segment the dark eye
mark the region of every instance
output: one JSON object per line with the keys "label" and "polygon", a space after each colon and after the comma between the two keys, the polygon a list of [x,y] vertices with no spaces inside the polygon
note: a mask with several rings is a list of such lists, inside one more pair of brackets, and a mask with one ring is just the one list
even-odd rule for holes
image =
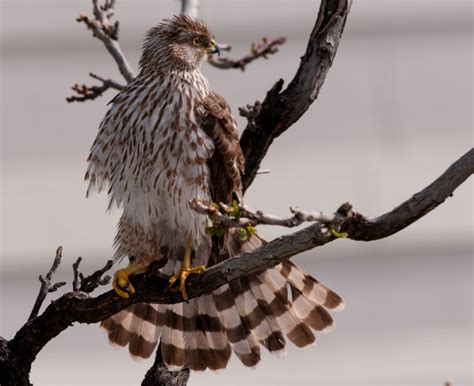
{"label": "dark eye", "polygon": [[193,38],[192,42],[194,46],[198,46],[201,45],[201,39],[198,37],[194,37],[196,38]]}

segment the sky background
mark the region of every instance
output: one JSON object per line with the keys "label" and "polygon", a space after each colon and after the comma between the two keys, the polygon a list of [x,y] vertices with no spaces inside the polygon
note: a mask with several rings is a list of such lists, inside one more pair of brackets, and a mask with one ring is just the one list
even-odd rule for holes
{"label": "sky background", "polygon": [[[332,213],[343,202],[350,201],[356,210],[370,217],[385,213],[430,183],[472,146],[473,66],[472,1],[453,0],[355,0],[339,50],[317,101],[291,129],[275,141],[261,166],[272,173],[258,176],[246,196],[246,204],[272,214],[287,215],[289,205]],[[80,255],[85,259],[83,269],[87,272],[102,266],[111,255],[118,212],[106,213],[106,196],[94,196],[86,200],[84,176],[88,151],[113,90],[94,102],[66,104],[72,83],[93,83],[88,72],[122,81],[116,67],[103,45],[75,20],[80,11],[91,12],[89,0],[1,0],[1,39],[0,100],[1,116],[0,335],[9,339],[28,317],[38,288],[37,275],[48,270],[57,245],[64,246],[64,258],[56,279],[72,281],[71,263]],[[193,374],[189,384],[370,385],[441,385],[449,378],[457,385],[472,385],[473,341],[472,181],[466,182],[443,205],[407,229],[387,239],[369,243],[342,240],[299,256],[294,260],[345,298],[346,310],[335,315],[337,330],[320,336],[315,347],[299,350],[291,348],[285,360],[266,355],[256,370],[245,369],[236,359],[223,373]],[[260,1],[233,1],[201,0],[200,15],[212,28],[218,41],[232,44],[232,58],[246,53],[251,42],[263,36],[288,36],[288,42],[273,57],[250,64],[245,72],[204,67],[212,87],[227,99],[233,110],[262,98],[279,77],[289,82],[295,73],[317,14],[318,2],[302,0]],[[32,367],[32,382],[36,385],[138,385],[152,361],[133,362],[125,349],[111,348],[96,324],[68,329],[48,344]],[[132,66],[136,69],[142,38],[147,29],[180,10],[179,0],[118,0],[115,14],[121,22],[120,43]],[[259,233],[269,240],[289,231],[280,227],[262,227]],[[240,129],[245,127],[245,119],[237,117]]]}

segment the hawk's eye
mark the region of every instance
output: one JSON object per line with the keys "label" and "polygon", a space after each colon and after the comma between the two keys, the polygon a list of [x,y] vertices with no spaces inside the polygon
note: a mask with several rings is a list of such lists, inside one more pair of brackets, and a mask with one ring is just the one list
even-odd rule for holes
{"label": "hawk's eye", "polygon": [[201,39],[198,37],[194,37],[196,38],[193,38],[192,42],[194,46],[198,46],[201,45]]}

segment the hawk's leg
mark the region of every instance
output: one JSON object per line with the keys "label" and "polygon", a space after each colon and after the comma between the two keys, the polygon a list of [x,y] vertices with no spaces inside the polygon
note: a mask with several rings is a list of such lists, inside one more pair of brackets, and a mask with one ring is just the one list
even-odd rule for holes
{"label": "hawk's leg", "polygon": [[130,295],[135,293],[135,289],[129,279],[129,276],[132,275],[145,272],[149,264],[143,262],[143,258],[142,262],[117,271],[114,275],[112,285],[116,293],[120,296],[124,298],[129,298]]}
{"label": "hawk's leg", "polygon": [[198,274],[203,272],[206,266],[201,266],[191,267],[192,240],[189,239],[186,241],[185,252],[182,265],[179,271],[170,277],[169,282],[169,287],[173,286],[176,281],[180,279],[179,289],[183,297],[183,299],[187,301],[189,297],[186,290],[186,279],[190,273]]}

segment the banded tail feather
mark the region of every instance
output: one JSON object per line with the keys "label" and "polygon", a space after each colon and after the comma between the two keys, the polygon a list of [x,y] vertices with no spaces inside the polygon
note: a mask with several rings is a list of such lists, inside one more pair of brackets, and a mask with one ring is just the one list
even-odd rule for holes
{"label": "banded tail feather", "polygon": [[132,356],[136,357],[147,358],[153,353],[158,341],[160,331],[157,327],[159,322],[159,316],[158,311],[160,305],[139,303],[131,306],[124,310],[103,321],[101,325],[108,333],[110,343],[122,346],[129,345],[129,351]]}
{"label": "banded tail feather", "polygon": [[[122,311],[102,322],[102,326],[108,331],[109,340],[113,343],[123,346],[129,345],[130,355],[138,357],[147,358],[152,354],[160,338],[163,361],[170,370],[178,370],[186,366],[195,371],[201,371],[207,369],[217,371],[225,368],[233,352],[245,366],[254,367],[260,362],[262,346],[271,353],[281,356],[286,354],[286,343],[287,339],[298,347],[302,347],[315,343],[315,331],[326,331],[335,324],[328,310],[343,309],[343,303],[341,297],[290,261],[285,261],[273,268],[267,270],[260,274],[241,278],[222,286],[211,293],[191,300],[187,303],[169,304],[136,304]],[[234,240],[233,245],[243,251],[252,251],[264,242],[255,235],[245,242]],[[170,274],[177,263],[166,264],[163,270],[163,274]],[[228,253],[233,254],[237,252],[231,248]]]}

